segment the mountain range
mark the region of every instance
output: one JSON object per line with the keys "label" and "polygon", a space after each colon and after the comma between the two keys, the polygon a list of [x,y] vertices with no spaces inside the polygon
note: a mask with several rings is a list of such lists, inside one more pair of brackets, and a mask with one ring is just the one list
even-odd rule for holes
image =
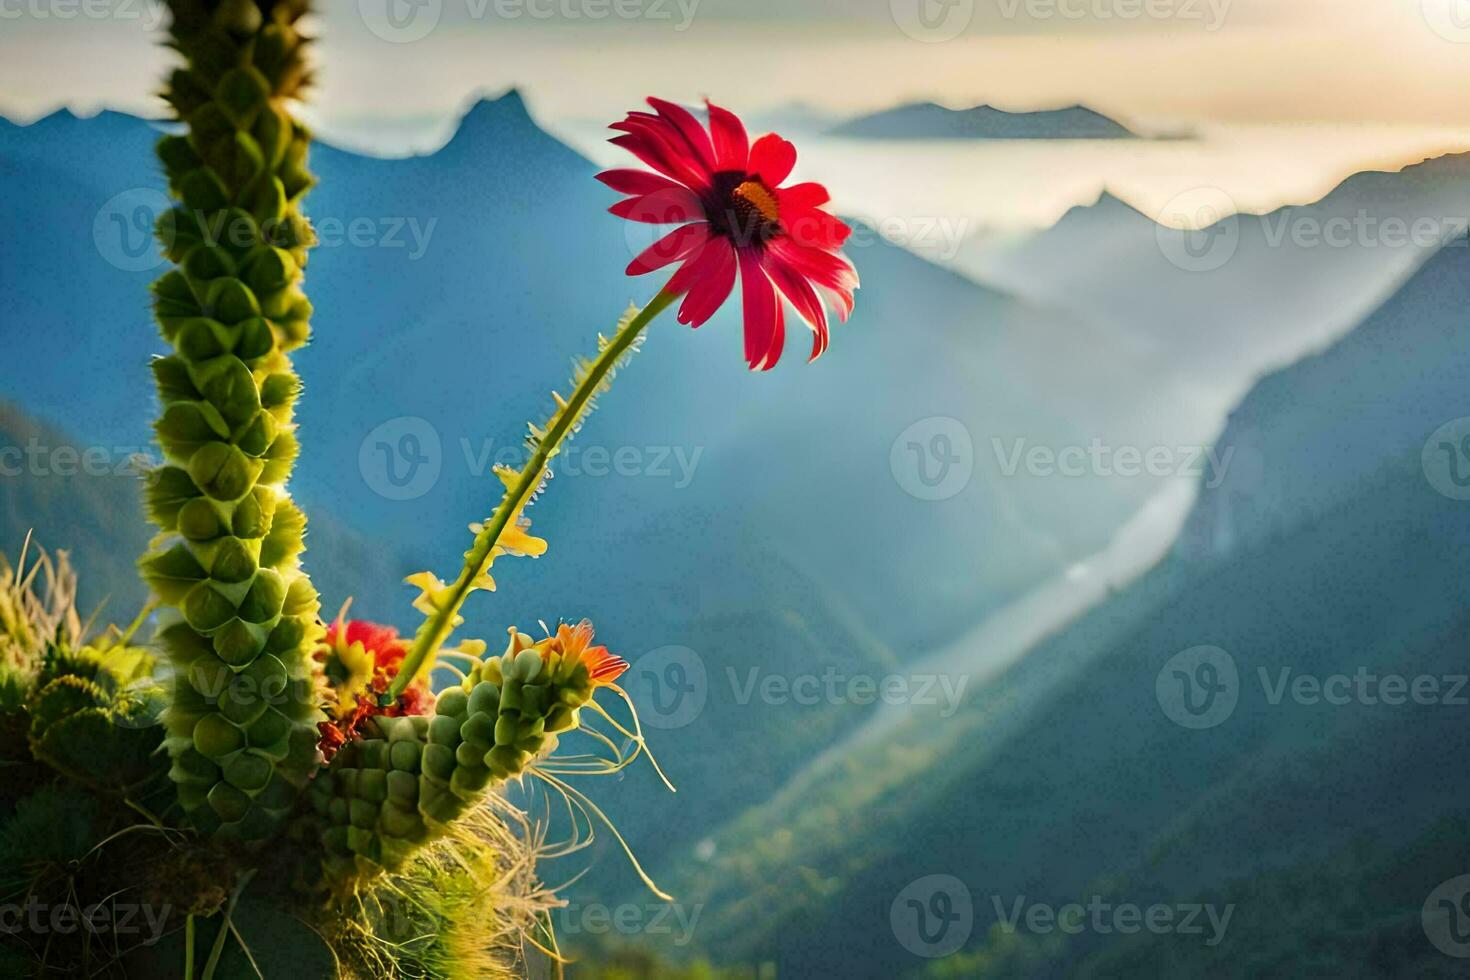
{"label": "mountain range", "polygon": [[1130,139],[1139,137],[1121,124],[1091,109],[1079,105],[1049,110],[1011,112],[986,105],[962,109],[951,109],[932,102],[917,102],[895,107],[845,121],[829,130],[830,135],[863,139],[969,139],[992,140]]}
{"label": "mountain range", "polygon": [[[1322,975],[1457,975],[1421,932],[1418,909],[1439,883],[1464,872],[1470,852],[1464,782],[1451,761],[1470,746],[1455,686],[1463,686],[1470,509],[1438,490],[1424,459],[1426,439],[1467,410],[1463,382],[1470,365],[1462,313],[1470,297],[1470,252],[1458,240],[1438,252],[1358,328],[1327,350],[1261,380],[1233,415],[1221,442],[1249,440],[1260,449],[1260,466],[1234,472],[1201,495],[1173,552],[1145,576],[1032,650],[1017,666],[983,686],[951,720],[916,719],[822,756],[766,803],[733,819],[697,853],[672,862],[687,872],[672,885],[686,900],[718,911],[702,925],[706,948],[736,959],[775,961],[783,972],[925,973],[923,962],[894,942],[889,906],[912,882],[939,871],[965,882],[973,896],[973,936],[963,952],[926,969],[931,976],[1259,976],[1291,971]],[[1175,936],[1006,932],[1000,911],[1015,901],[1086,904],[1094,894],[1114,903],[1237,904],[1240,917],[1216,949]],[[1174,657],[1204,644],[1224,651],[1238,673],[1230,712],[1198,730],[1172,722],[1159,692]],[[1361,676],[1369,686],[1342,703],[1280,684]],[[1433,699],[1383,698],[1377,681],[1392,674],[1405,684],[1433,678]]]}
{"label": "mountain range", "polygon": [[[1243,392],[1224,379],[1252,378],[1329,344],[1364,317],[1446,240],[1458,240],[1470,222],[1470,154],[1451,154],[1392,171],[1363,172],[1349,177],[1317,202],[1282,207],[1264,215],[1236,214],[1226,194],[1206,188],[1179,195],[1164,216],[1189,228],[1161,225],[1110,193],[1091,206],[1071,208],[1056,225],[1000,251],[975,238],[967,242],[953,264],[961,272],[1038,304],[1066,310],[1112,330],[1142,360],[1164,359],[1169,373],[1188,378],[1190,387],[1233,405]],[[1105,262],[1077,261],[1085,254],[1105,255]]]}
{"label": "mountain range", "polygon": [[[784,975],[921,971],[926,966],[895,941],[889,906],[906,883],[940,870],[966,880],[978,901],[972,942],[934,970],[1063,973],[1125,954],[1152,969],[1178,949],[1084,941],[1025,943],[989,931],[991,893],[1060,901],[1082,888],[1137,899],[1246,887],[1275,868],[1277,892],[1370,832],[1389,850],[1386,868],[1452,812],[1460,786],[1435,761],[1464,747],[1463,728],[1432,712],[1318,712],[1246,699],[1222,728],[1195,732],[1170,724],[1155,701],[1155,678],[1173,654],[1203,643],[1229,650],[1247,679],[1255,669],[1452,671],[1466,512],[1427,483],[1420,452],[1431,431],[1460,414],[1468,348],[1459,339],[1467,249],[1255,251],[1248,231],[1227,264],[1192,278],[1160,256],[1160,228],[1105,199],[1097,237],[1073,229],[1095,215],[1076,211],[1058,227],[1055,250],[976,282],[867,236],[852,256],[864,279],[857,312],[819,362],[803,366],[798,337],[778,371],[751,377],[741,365],[738,311],[726,310],[697,332],[658,322],[529,514],[550,554],[497,567],[500,591],[471,605],[464,633],[493,639],[508,625],[591,616],[601,640],[634,663],[627,682],[679,795],[667,796],[647,769],[588,787],[663,884],[702,913],[695,946],[729,962],[776,962]],[[328,608],[353,594],[355,615],[412,626],[401,575],[426,567],[452,574],[468,531],[498,497],[487,463],[517,451],[524,421],[544,416],[573,356],[656,287],[620,274],[643,241],[616,219],[588,161],[539,130],[516,93],[474,105],[447,146],[428,156],[381,160],[318,145],[309,211],[322,239],[307,271],[316,335],[297,360],[306,384],[296,493],[313,517],[307,564]],[[147,356],[162,349],[146,309],[148,212],[163,190],[150,154],[157,126],[122,114],[57,114],[25,127],[0,125],[0,221],[26,232],[0,241],[7,357],[0,361],[0,449],[28,441],[117,450],[148,445]],[[1209,438],[1242,461],[1189,483],[1178,541],[1158,566],[1071,622],[1056,622],[1014,661],[994,664],[986,625],[1051,582],[1072,580],[1182,477],[1056,476],[1006,462],[1017,447],[1173,447]],[[130,479],[26,474],[4,481],[4,543],[34,525],[43,544],[74,548],[102,590],[136,602],[130,562],[145,535]],[[913,676],[918,671],[965,686],[950,715],[752,694],[766,678]],[[1432,216],[1453,207],[1453,157],[1404,172],[1353,178],[1330,206]],[[611,852],[570,896],[648,902]],[[1360,290],[1300,312],[1304,286],[1270,279],[1273,260]],[[1239,392],[1258,365],[1280,368],[1253,388],[1223,430],[1209,358],[1220,358],[1216,388]],[[670,663],[699,678],[699,710],[666,715]],[[393,477],[419,457],[393,453],[408,433],[438,476],[407,496]],[[1278,917],[1253,910],[1242,944],[1266,952],[1287,946]],[[592,465],[595,451],[632,453],[622,471]],[[1156,282],[1163,314],[1137,318]],[[949,464],[974,470],[940,495]],[[1246,310],[1292,334],[1279,344]],[[1293,365],[1309,335],[1324,352]]]}
{"label": "mountain range", "polygon": [[[835,662],[847,673],[890,670],[1093,552],[1166,481],[1162,478],[1057,480],[1004,468],[991,440],[1057,445],[1170,443],[1181,423],[1118,391],[1164,393],[1076,318],[1033,306],[933,266],[871,235],[855,258],[864,280],[862,303],[825,358],[804,366],[799,336],[778,370],[753,377],[741,363],[738,310],[726,309],[698,332],[658,322],[530,515],[552,544],[545,560],[518,562],[498,575],[502,591],[470,606],[466,634],[495,638],[509,625],[590,616],[607,643],[631,660],[674,644],[698,652],[714,685],[703,715],[669,735],[661,755],[683,792],[669,798],[647,771],[607,788],[607,808],[656,819],[624,828],[632,842],[694,840],[711,816],[758,797],[857,718],[837,705],[817,705],[774,751],[765,733],[788,722],[789,707],[737,702],[722,673],[726,664],[789,675],[795,665]],[[353,614],[413,627],[403,575],[425,568],[453,574],[473,520],[484,518],[499,497],[489,462],[517,458],[525,422],[550,412],[550,393],[627,305],[656,288],[621,273],[639,243],[625,223],[604,213],[613,197],[594,181],[592,164],[536,128],[516,93],[474,105],[447,146],[431,155],[383,161],[319,145],[311,162],[322,180],[308,207],[323,244],[313,252],[306,283],[316,308],[314,341],[297,358],[307,391],[298,414],[305,446],[292,487],[318,528],[334,521],[372,552],[373,562],[306,561],[330,611],[354,595]],[[32,418],[80,446],[147,447],[154,408],[145,362],[162,348],[147,311],[147,285],[162,269],[145,250],[147,215],[164,189],[149,156],[157,125],[112,112],[85,119],[64,112],[0,132],[0,220],[29,234],[0,243],[8,309],[0,390]],[[931,464],[899,441],[907,428],[953,418],[969,436],[974,475],[945,500],[924,499],[919,467]],[[391,491],[377,443],[395,447],[405,425],[431,429],[440,476],[407,500]],[[577,462],[622,450],[635,458],[621,473]],[[76,546],[78,530],[37,527],[50,546]],[[1062,344],[1086,355],[1060,362],[1052,355]],[[118,521],[137,521],[137,508],[118,505]],[[929,433],[907,440],[927,451]]]}

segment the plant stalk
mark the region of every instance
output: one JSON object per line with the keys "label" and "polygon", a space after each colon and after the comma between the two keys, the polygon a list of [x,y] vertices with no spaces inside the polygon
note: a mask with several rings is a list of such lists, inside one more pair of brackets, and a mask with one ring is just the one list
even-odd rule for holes
{"label": "plant stalk", "polygon": [[439,606],[419,632],[388,690],[380,698],[381,707],[391,706],[428,660],[433,657],[448,638],[460,609],[510,521],[521,511],[542,481],[550,460],[559,450],[561,444],[575,428],[608,374],[639,337],[650,322],[677,298],[677,294],[661,291],[614,335],[567,401],[567,409],[559,413],[555,423],[548,431],[489,521],[477,537],[451,590],[449,601]]}

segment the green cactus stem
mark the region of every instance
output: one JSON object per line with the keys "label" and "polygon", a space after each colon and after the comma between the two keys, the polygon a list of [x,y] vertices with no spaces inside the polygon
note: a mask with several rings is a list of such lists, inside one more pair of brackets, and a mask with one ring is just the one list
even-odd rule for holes
{"label": "green cactus stem", "polygon": [[417,849],[446,831],[495,786],[526,773],[536,761],[554,752],[559,735],[580,727],[580,710],[591,702],[598,687],[610,682],[627,664],[601,647],[591,647],[592,628],[586,622],[575,627],[560,626],[556,634],[538,642],[513,629],[505,653],[477,663],[463,682],[439,693],[432,715],[368,718],[361,735],[348,743],[309,790],[312,807],[330,826],[323,834],[327,874],[338,879],[401,868]]}
{"label": "green cactus stem", "polygon": [[314,236],[299,206],[314,180],[305,165],[311,135],[286,109],[308,78],[297,21],[308,11],[306,0],[170,0],[172,44],[187,62],[173,73],[166,94],[188,134],[165,136],[157,148],[178,206],[160,218],[159,236],[174,267],[154,285],[156,316],[172,352],[152,364],[163,412],[155,426],[164,461],[148,478],[149,515],[163,532],[140,564],[143,575],[164,606],[159,629],[175,678],[165,722],[179,802],[201,831],[258,841],[275,833],[318,763],[316,723],[324,718],[311,685],[311,653],[319,636],[317,594],[299,565],[306,520],[284,489],[298,450],[291,416],[300,385],[287,354],[306,343],[311,307],[299,284]]}

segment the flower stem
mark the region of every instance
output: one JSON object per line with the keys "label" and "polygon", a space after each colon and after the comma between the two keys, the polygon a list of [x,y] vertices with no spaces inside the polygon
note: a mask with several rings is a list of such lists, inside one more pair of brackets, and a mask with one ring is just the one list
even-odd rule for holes
{"label": "flower stem", "polygon": [[447,601],[437,604],[435,611],[418,632],[393,681],[379,701],[383,708],[392,705],[429,658],[433,657],[452,631],[460,609],[506,528],[515,515],[519,514],[543,480],[548,464],[568,435],[575,430],[595,394],[618,361],[631,348],[648,324],[677,298],[677,294],[661,291],[616,333],[591,366],[566,403],[567,408],[559,413],[489,521],[478,534],[459,575],[450,588]]}

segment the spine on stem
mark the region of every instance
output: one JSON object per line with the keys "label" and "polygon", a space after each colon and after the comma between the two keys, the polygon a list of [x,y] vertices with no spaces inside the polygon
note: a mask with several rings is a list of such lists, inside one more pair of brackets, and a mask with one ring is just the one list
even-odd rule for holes
{"label": "spine on stem", "polygon": [[392,704],[408,684],[433,657],[463,619],[459,614],[467,595],[476,590],[496,588],[489,571],[496,557],[503,554],[540,556],[546,550],[546,542],[528,535],[529,522],[522,514],[549,477],[549,465],[565,441],[576,433],[595,405],[596,397],[608,389],[619,365],[637,346],[645,327],[678,297],[664,290],[640,310],[629,308],[610,339],[599,335],[599,355],[593,360],[578,359],[574,365],[572,395],[566,399],[553,391],[557,408],[543,426],[530,425],[527,445],[531,457],[519,471],[502,466],[495,469],[506,488],[502,500],[489,520],[472,526],[476,536],[456,580],[446,584],[428,571],[409,577],[409,583],[422,589],[414,604],[425,616],[398,676],[381,699],[384,705]]}

